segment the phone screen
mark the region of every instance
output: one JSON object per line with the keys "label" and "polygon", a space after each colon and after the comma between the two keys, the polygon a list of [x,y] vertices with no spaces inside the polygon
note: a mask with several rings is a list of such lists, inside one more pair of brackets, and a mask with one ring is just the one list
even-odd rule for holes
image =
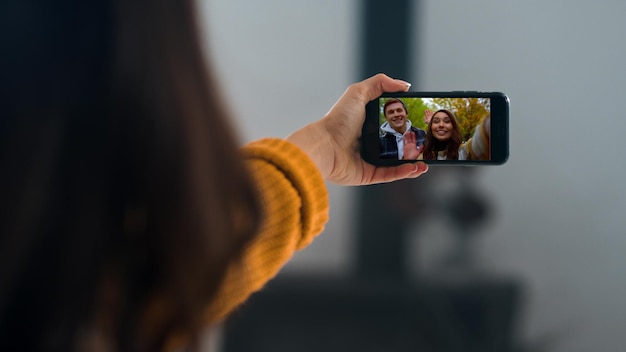
{"label": "phone screen", "polygon": [[369,103],[366,108],[366,115],[361,142],[361,150],[363,158],[374,165],[392,165],[419,160],[434,164],[503,164],[508,158],[508,128],[509,100],[507,96],[498,92],[410,92],[406,93],[387,93]]}

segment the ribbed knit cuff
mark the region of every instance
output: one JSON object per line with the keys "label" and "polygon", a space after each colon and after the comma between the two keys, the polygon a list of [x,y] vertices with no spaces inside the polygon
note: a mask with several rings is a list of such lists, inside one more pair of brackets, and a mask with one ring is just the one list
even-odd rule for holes
{"label": "ribbed knit cuff", "polygon": [[307,154],[293,144],[285,140],[276,138],[267,138],[250,143],[242,148],[244,158],[251,159],[262,159],[272,164],[284,174],[298,192],[302,200],[301,218],[302,222],[302,237],[297,245],[297,249],[301,249],[310,243],[316,235],[322,231],[328,219],[328,194],[325,182],[320,172]]}

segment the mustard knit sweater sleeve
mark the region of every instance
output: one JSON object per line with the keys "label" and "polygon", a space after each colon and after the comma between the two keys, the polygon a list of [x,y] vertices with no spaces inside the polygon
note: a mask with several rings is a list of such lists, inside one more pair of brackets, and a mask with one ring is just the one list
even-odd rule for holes
{"label": "mustard knit sweater sleeve", "polygon": [[306,154],[293,144],[282,139],[264,139],[246,145],[242,151],[250,171],[257,184],[265,217],[262,222],[259,234],[246,248],[240,261],[233,264],[229,269],[218,293],[208,310],[207,320],[211,323],[219,321],[256,291],[260,290],[282,267],[293,255],[295,251],[301,249],[310,244],[314,237],[322,231],[328,219],[328,196],[326,186],[320,172]]}

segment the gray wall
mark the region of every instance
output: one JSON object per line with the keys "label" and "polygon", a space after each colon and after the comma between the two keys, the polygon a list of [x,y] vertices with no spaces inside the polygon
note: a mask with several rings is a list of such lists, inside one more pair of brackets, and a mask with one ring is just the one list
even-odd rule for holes
{"label": "gray wall", "polygon": [[621,115],[626,77],[626,47],[624,43],[626,3],[622,1],[584,2],[558,1],[493,1],[476,2],[454,1],[426,1],[420,16],[423,44],[420,60],[421,87],[431,89],[459,89],[502,90],[511,97],[511,158],[505,166],[482,170],[480,186],[488,190],[499,209],[498,216],[483,235],[482,256],[496,270],[516,273],[527,280],[528,294],[525,328],[530,339],[548,332],[559,333],[555,351],[621,351],[625,345],[626,306],[622,300],[626,295],[626,260],[622,252],[626,245],[626,189],[623,185],[626,167],[621,150],[626,121]]}
{"label": "gray wall", "polygon": [[[356,40],[358,36],[354,14],[358,10],[356,1],[346,0],[290,1],[284,0],[246,1],[242,0],[201,0],[203,15],[206,21],[208,47],[237,118],[244,141],[267,137],[284,137],[305,124],[321,118],[330,108],[357,74]],[[317,271],[347,271],[350,264],[350,189],[329,184],[332,213],[324,235],[319,238],[305,251],[299,253],[286,269]]]}
{"label": "gray wall", "polygon": [[[625,346],[626,306],[621,299],[626,296],[626,260],[621,252],[626,248],[626,187],[622,186],[626,168],[621,152],[626,120],[622,116],[623,92],[626,81],[626,47],[624,43],[626,3],[618,0],[598,2],[546,1],[498,1],[425,0],[415,12],[421,44],[416,54],[419,90],[500,90],[511,97],[511,158],[504,166],[481,168],[475,173],[476,187],[486,193],[496,212],[491,221],[484,226],[476,244],[482,269],[497,275],[518,277],[525,284],[526,300],[522,328],[524,340],[532,344],[555,338],[548,351],[618,351]],[[284,136],[300,126],[321,117],[357,75],[358,2],[349,0],[283,1],[203,0],[201,13],[206,20],[208,46],[237,119],[243,141],[268,136]],[[331,220],[322,236],[286,266],[285,272],[296,274],[308,272],[349,273],[353,266],[352,201],[354,189],[331,186]],[[415,224],[415,231],[421,233],[407,249],[416,253],[415,267],[434,253],[451,231],[442,221],[433,220]]]}

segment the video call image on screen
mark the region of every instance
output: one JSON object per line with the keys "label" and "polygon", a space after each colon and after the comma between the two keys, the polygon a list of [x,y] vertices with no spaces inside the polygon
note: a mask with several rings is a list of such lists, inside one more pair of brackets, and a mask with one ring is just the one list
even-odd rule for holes
{"label": "video call image on screen", "polygon": [[490,98],[471,97],[467,98],[428,98],[404,97],[400,98],[387,97],[379,99],[379,119],[380,159],[451,160],[490,160],[490,132],[491,106]]}

